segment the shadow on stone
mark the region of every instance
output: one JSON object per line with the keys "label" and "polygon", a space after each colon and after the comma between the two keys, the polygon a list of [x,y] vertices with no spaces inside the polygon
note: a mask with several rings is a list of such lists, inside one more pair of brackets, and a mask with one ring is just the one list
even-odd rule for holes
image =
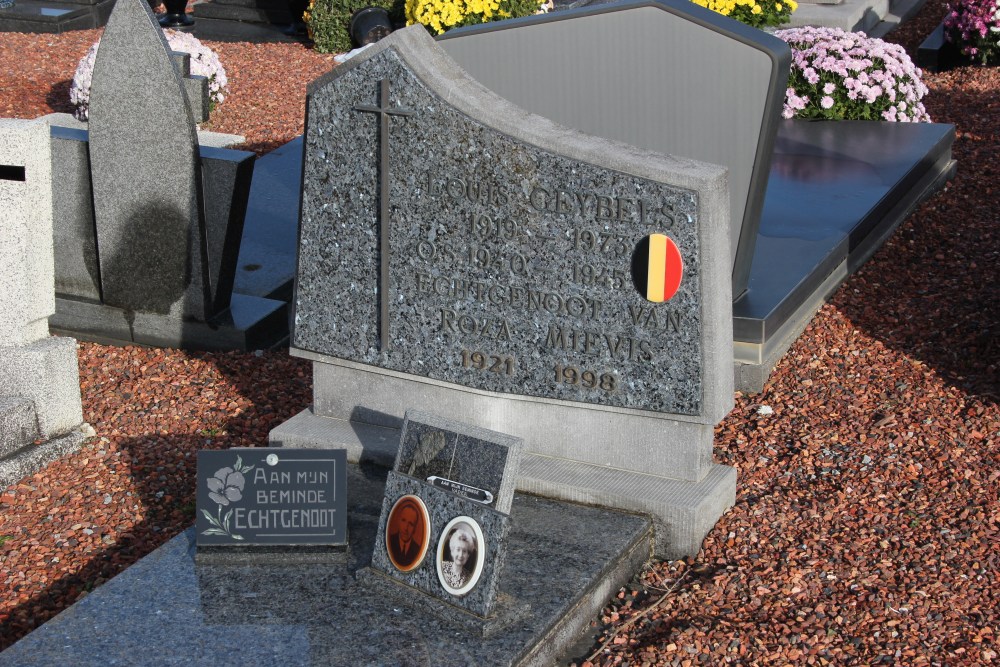
{"label": "shadow on stone", "polygon": [[67,79],[53,84],[46,95],[46,102],[53,112],[72,113],[74,108],[70,101],[70,90],[72,81]]}
{"label": "shadow on stone", "polygon": [[174,209],[167,199],[141,207],[128,216],[122,231],[122,237],[113,256],[104,258],[105,275],[103,282],[104,299],[107,304],[127,310],[167,314],[184,293],[191,281],[191,244],[188,235],[188,224],[184,212]]}

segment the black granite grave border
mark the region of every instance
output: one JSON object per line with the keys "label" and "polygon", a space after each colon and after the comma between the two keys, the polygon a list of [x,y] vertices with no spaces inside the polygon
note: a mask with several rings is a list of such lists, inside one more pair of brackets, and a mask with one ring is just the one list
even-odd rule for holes
{"label": "black granite grave border", "polygon": [[933,72],[943,72],[957,67],[972,64],[968,57],[961,54],[957,44],[947,40],[944,24],[940,23],[932,32],[918,47],[916,55],[916,63],[918,67]]}

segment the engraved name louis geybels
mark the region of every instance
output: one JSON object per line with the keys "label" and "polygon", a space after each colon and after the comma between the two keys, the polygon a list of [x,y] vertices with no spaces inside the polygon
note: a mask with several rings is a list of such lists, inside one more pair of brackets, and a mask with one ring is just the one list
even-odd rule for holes
{"label": "engraved name louis geybels", "polygon": [[[530,188],[526,198],[529,205],[536,211],[563,216],[567,215],[599,222],[637,222],[643,225],[659,225],[672,226],[679,216],[671,202],[655,202],[642,198],[621,196],[585,191],[557,185],[537,184]],[[513,198],[501,184],[480,181],[470,176],[439,177],[428,173],[425,180],[426,191],[433,197],[447,198],[455,201],[509,208]]]}
{"label": "engraved name louis geybels", "polygon": [[[693,220],[675,209],[674,202],[621,196],[541,183],[525,190],[467,177],[426,177],[425,187],[434,200],[450,200],[456,205],[446,221],[438,220],[433,233],[427,230],[412,249],[414,265],[412,288],[421,296],[440,297],[434,314],[439,330],[464,343],[455,363],[469,369],[513,375],[519,360],[506,352],[523,346],[516,344],[534,337],[537,350],[547,351],[555,362],[550,371],[551,382],[607,392],[616,390],[622,378],[621,362],[651,362],[670,334],[680,332],[684,323],[681,310],[662,304],[624,302],[619,292],[633,289],[631,259],[639,240],[651,232],[674,229]],[[539,257],[558,257],[559,261],[539,261]],[[536,323],[549,320],[540,332]]]}

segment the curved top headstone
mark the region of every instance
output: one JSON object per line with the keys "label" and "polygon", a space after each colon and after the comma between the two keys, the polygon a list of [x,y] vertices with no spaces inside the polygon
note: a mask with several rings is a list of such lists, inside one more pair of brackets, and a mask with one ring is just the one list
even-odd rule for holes
{"label": "curved top headstone", "polygon": [[774,140],[781,114],[792,52],[783,40],[685,0],[636,0],[595,5],[448,31],[437,39],[442,48],[475,79],[499,95],[528,110],[586,133],[628,143],[641,148],[701,160],[729,167],[733,296],[738,297],[746,288],[763,205]]}
{"label": "curved top headstone", "polygon": [[[726,174],[723,167],[648,151],[579,132],[522,110],[470,78],[418,25],[397,32],[309,86],[294,346],[342,363],[357,364],[468,389],[516,395],[522,400],[566,402],[599,410],[640,411],[649,416],[679,415],[700,423],[716,423],[732,405],[731,327]],[[679,278],[675,293],[665,295],[664,275]],[[655,255],[652,246],[676,250]]]}
{"label": "curved top headstone", "polygon": [[168,44],[145,0],[118,0],[103,34],[95,61],[90,104],[89,143],[103,302],[131,311],[162,313],[175,312],[202,318],[205,309],[200,262],[191,260],[200,256],[196,131],[179,76],[170,59]]}

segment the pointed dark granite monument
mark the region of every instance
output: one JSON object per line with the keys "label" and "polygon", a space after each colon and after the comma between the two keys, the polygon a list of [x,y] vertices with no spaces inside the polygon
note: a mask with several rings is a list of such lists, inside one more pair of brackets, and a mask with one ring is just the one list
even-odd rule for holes
{"label": "pointed dark granite monument", "polygon": [[204,282],[202,255],[205,249],[201,232],[198,181],[201,175],[194,122],[178,75],[171,61],[169,47],[146,2],[139,0],[119,0],[104,32],[95,60],[91,98],[90,155],[99,258],[104,303],[125,310],[201,318],[211,314]]}
{"label": "pointed dark granite monument", "polygon": [[[74,184],[71,192],[60,192],[56,204],[68,208],[68,215],[58,215],[56,235],[61,238],[61,270],[57,270],[57,312],[52,327],[94,340],[209,349],[251,349],[273,346],[286,335],[286,305],[276,300],[232,294],[254,160],[253,153],[199,146],[191,102],[197,86],[185,85],[183,60],[172,53],[152,12],[144,0],[120,0],[111,16],[95,60],[90,109],[89,138],[81,130],[54,129],[54,170],[57,182]],[[94,219],[86,203],[86,178],[80,178],[88,157]]]}

